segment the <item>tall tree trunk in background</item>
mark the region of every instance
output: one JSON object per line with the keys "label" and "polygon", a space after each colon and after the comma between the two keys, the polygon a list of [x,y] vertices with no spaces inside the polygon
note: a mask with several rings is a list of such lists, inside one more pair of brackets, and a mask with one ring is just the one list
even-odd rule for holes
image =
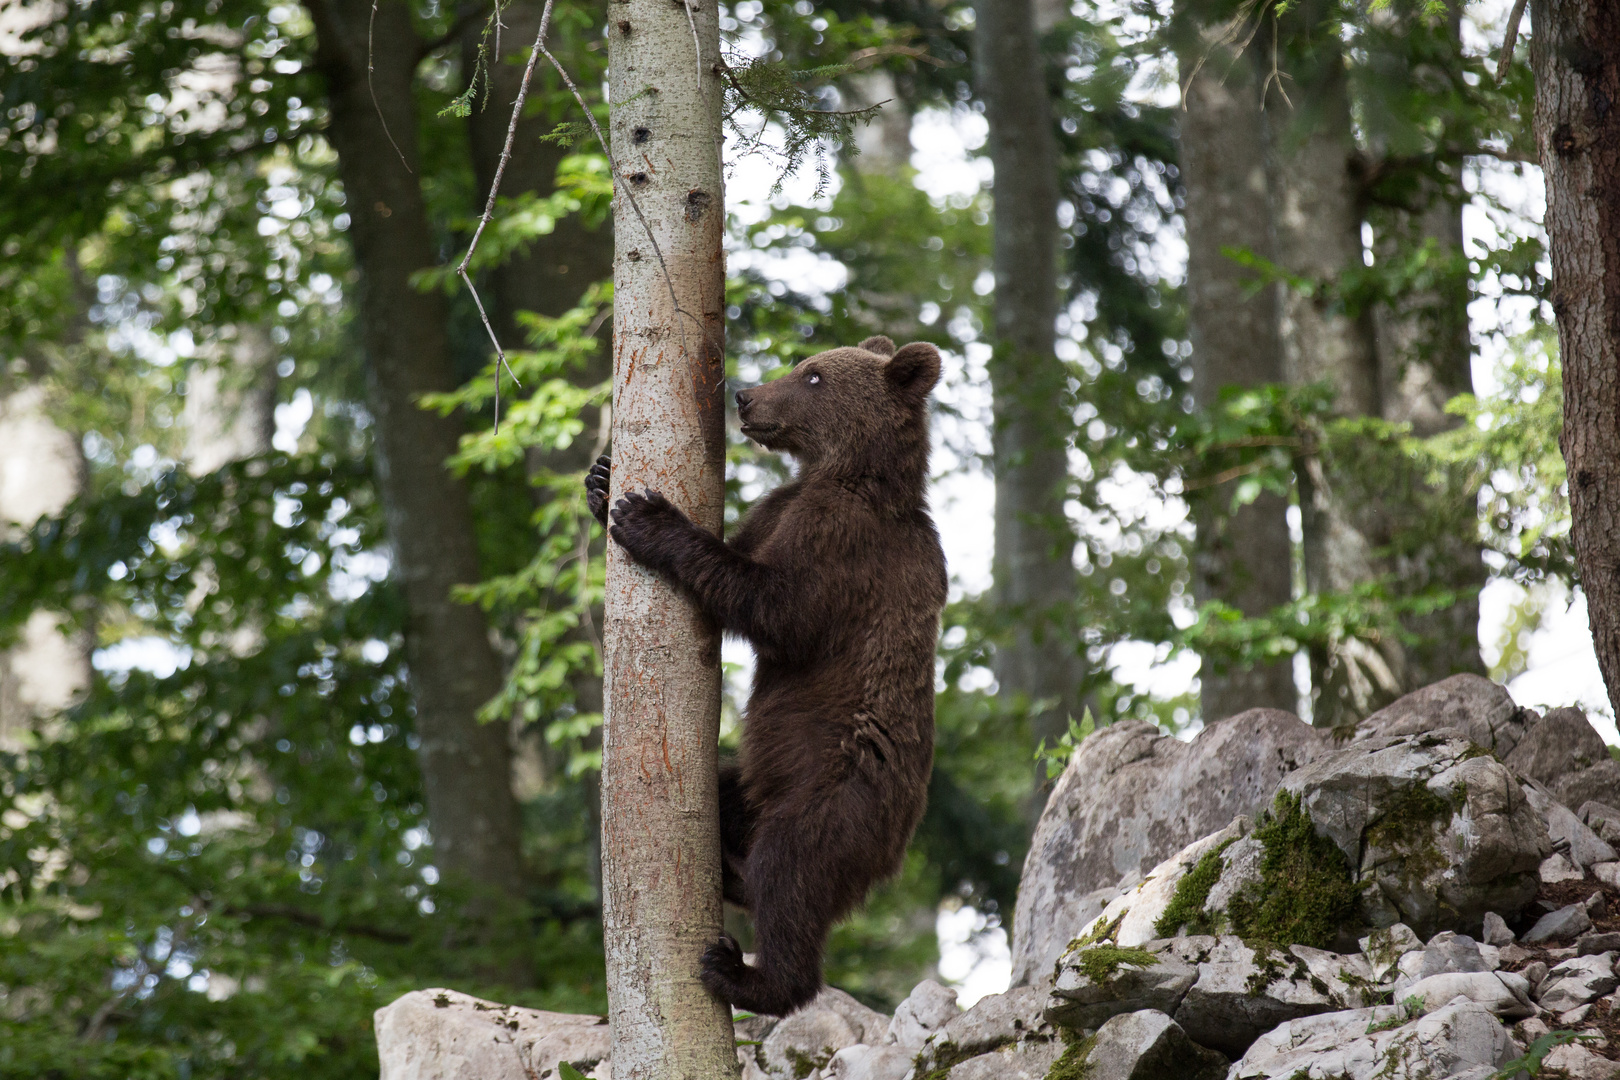
{"label": "tall tree trunk in background", "polygon": [[[1223,252],[1243,248],[1273,259],[1268,208],[1264,123],[1255,58],[1220,43],[1199,3],[1187,2],[1177,10],[1181,83],[1185,92],[1179,127],[1188,253],[1187,282],[1195,400],[1205,410],[1217,404],[1220,388],[1282,382],[1283,370],[1275,291],[1255,288],[1256,274]],[[1289,602],[1292,595],[1292,549],[1284,498],[1267,492],[1233,512],[1229,510],[1235,480],[1205,492],[1198,509],[1194,573],[1195,596],[1200,602],[1217,599],[1253,617]],[[1202,714],[1207,723],[1257,706],[1295,711],[1299,705],[1291,665],[1287,661],[1219,673],[1207,659],[1200,671]]]}
{"label": "tall tree trunk in background", "polygon": [[[577,214],[559,219],[551,233],[530,239],[527,252],[517,252],[482,275],[487,286],[479,286],[497,336],[506,349],[528,345],[516,314],[525,311],[555,317],[576,306],[586,288],[612,275],[614,234],[608,225],[588,229]],[[478,185],[477,206],[484,206],[504,147],[512,110],[544,8],[543,0],[515,0],[500,8],[502,57],[488,56],[489,91],[469,117],[469,143]],[[520,120],[501,186],[503,199],[531,192],[543,196],[554,191],[557,168],[570,151],[542,137],[556,128],[557,118],[533,112],[539,93],[531,93],[525,115]],[[530,449],[525,462],[530,474],[583,472],[591,463],[608,411],[597,413],[598,425],[588,428],[566,448],[555,450]],[[589,771],[582,777],[590,816],[591,878],[600,891],[600,795],[598,774]],[[595,671],[580,672],[570,680],[578,713],[602,712],[602,679]],[[610,378],[612,362],[610,348],[603,347],[581,368],[564,375],[579,386],[595,386]],[[545,757],[544,724],[555,718],[548,716],[518,735],[519,749],[532,760]],[[462,38],[463,70],[470,73],[474,68],[485,28],[482,20],[469,23]],[[554,20],[547,46],[568,66],[570,57]],[[543,61],[534,74],[533,92],[559,81]],[[548,600],[548,611],[573,603],[570,597]],[[548,488],[531,488],[538,504],[551,497]],[[586,739],[599,745],[599,731]],[[600,610],[593,615],[600,626]]]}
{"label": "tall tree trunk in background", "polygon": [[1620,9],[1610,0],[1533,0],[1531,55],[1536,85],[1534,124],[1547,190],[1546,222],[1553,273],[1553,305],[1557,315],[1563,371],[1565,420],[1560,443],[1568,468],[1573,541],[1597,656],[1612,703],[1620,711]]}
{"label": "tall tree trunk in background", "polygon": [[[604,933],[614,1075],[619,1080],[709,1080],[738,1074],[730,1013],[700,982],[700,957],[722,926],[717,757],[720,696],[720,642],[717,630],[674,588],[609,543],[605,608],[606,716],[602,773]],[[650,487],[660,490],[702,527],[719,534],[723,525],[724,435],[724,206],[721,152],[718,10],[714,0],[674,6],[666,0],[623,0],[614,4],[608,24],[612,148],[616,166],[612,497]]]}
{"label": "tall tree trunk in background", "polygon": [[[89,313],[96,296],[93,283],[86,279],[71,244],[62,257],[72,292],[71,311],[58,342],[32,341],[21,357],[26,374],[13,371],[0,393],[0,541],[10,540],[43,517],[58,515],[84,489],[88,470],[80,437],[58,425],[51,415],[50,374],[58,365],[71,365],[80,359],[90,326]],[[32,612],[11,648],[0,652],[0,751],[16,751],[41,729],[41,723],[75,703],[91,685],[94,631],[81,629],[64,633],[64,616],[41,608]],[[11,357],[0,358],[8,369]]]}
{"label": "tall tree trunk in background", "polygon": [[[1440,275],[1432,288],[1407,292],[1396,306],[1375,309],[1382,418],[1411,425],[1413,435],[1427,437],[1455,427],[1461,419],[1444,411],[1452,397],[1473,392],[1467,273],[1463,244],[1461,162],[1442,159],[1437,166],[1452,172],[1442,184],[1427,176],[1401,185],[1402,205],[1373,208],[1377,258],[1385,261],[1428,244]],[[1401,538],[1391,564],[1404,596],[1439,587],[1458,591],[1458,601],[1427,615],[1407,616],[1402,625],[1421,640],[1405,649],[1405,685],[1413,689],[1461,672],[1485,674],[1479,647],[1479,592],[1488,578],[1478,534],[1477,490],[1461,467],[1439,486],[1418,474],[1403,476],[1383,500],[1397,519],[1391,526]],[[1422,25],[1428,14],[1389,8],[1370,14],[1390,44],[1369,61],[1386,92],[1418,94],[1441,72],[1414,67],[1411,49],[1401,47],[1414,35],[1433,35],[1448,65],[1461,66],[1460,3],[1453,3],[1444,26]],[[1394,153],[1375,119],[1366,125],[1375,167],[1381,156]]]}
{"label": "tall tree trunk in background", "polygon": [[[1362,262],[1361,223],[1351,171],[1355,151],[1343,57],[1327,0],[1304,0],[1276,19],[1279,69],[1287,76],[1267,79],[1268,166],[1275,259],[1288,272],[1308,279],[1333,279]],[[1334,391],[1334,412],[1341,416],[1380,416],[1378,368],[1370,315],[1353,319],[1322,297],[1279,285],[1279,310],[1285,379],[1296,387],[1325,381]],[[1307,589],[1313,592],[1344,592],[1376,578],[1376,508],[1351,497],[1353,475],[1339,475],[1323,455],[1306,456],[1299,480]],[[1318,726],[1340,726],[1364,715],[1399,693],[1404,664],[1399,643],[1388,639],[1375,648],[1353,637],[1312,650],[1312,715]]]}
{"label": "tall tree trunk in background", "polygon": [[[11,539],[14,533],[31,528],[40,517],[59,514],[79,493],[85,483],[85,464],[79,439],[52,421],[46,387],[35,383],[0,396],[0,540]],[[62,633],[64,618],[53,611],[35,610],[21,628],[19,641],[0,653],[0,751],[16,751],[42,720],[70,706],[90,686],[90,655],[93,643],[88,632]]]}
{"label": "tall tree trunk in background", "polygon": [[1057,257],[1058,156],[1050,102],[1031,0],[980,0],[976,7],[977,80],[989,123],[989,147],[994,170],[994,353],[989,366],[994,400],[993,462],[995,474],[994,597],[1011,630],[996,656],[995,671],[1002,694],[1049,705],[1033,718],[1033,734],[1051,743],[1065,730],[1068,716],[1078,716],[1083,667],[1072,625],[1079,579],[1072,560],[1075,540],[1064,511],[1068,474],[1067,452],[1074,423],[1066,374],[1055,355],[1055,323],[1058,312]]}
{"label": "tall tree trunk in background", "polygon": [[[511,791],[509,751],[505,726],[479,724],[476,713],[501,688],[502,672],[479,608],[452,600],[451,589],[480,577],[473,521],[466,487],[445,468],[462,432],[460,419],[424,411],[416,402],[421,393],[453,390],[455,383],[447,334],[447,305],[442,292],[417,290],[408,279],[436,262],[420,184],[413,76],[421,46],[404,2],[384,0],[373,10],[371,0],[319,0],[309,5],[318,33],[317,62],[328,88],[331,119],[328,136],[338,153],[359,277],[359,312],[375,431],[376,470],[399,580],[407,605],[406,652],[415,703],[420,762],[438,866],[489,895],[523,895],[517,807]],[[374,72],[368,89],[368,25]]]}
{"label": "tall tree trunk in background", "polygon": [[902,100],[892,73],[880,67],[846,76],[841,85],[845,99],[844,109],[860,109],[877,106],[881,109],[869,123],[857,125],[854,130],[854,141],[858,152],[853,163],[858,172],[898,176],[909,164],[911,151],[910,132],[913,117],[908,103]]}
{"label": "tall tree trunk in background", "polygon": [[193,475],[206,475],[231,462],[270,452],[275,429],[276,350],[267,327],[256,322],[235,326],[235,338],[219,343],[218,355],[193,365],[186,377],[188,385],[182,419],[186,432],[185,463]]}

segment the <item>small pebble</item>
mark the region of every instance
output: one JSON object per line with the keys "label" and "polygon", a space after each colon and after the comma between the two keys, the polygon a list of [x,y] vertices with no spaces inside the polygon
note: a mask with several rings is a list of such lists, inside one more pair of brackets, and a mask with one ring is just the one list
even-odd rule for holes
{"label": "small pebble", "polygon": [[1482,937],[1486,944],[1497,946],[1504,946],[1510,944],[1515,940],[1515,936],[1500,915],[1494,912],[1487,912],[1484,916]]}

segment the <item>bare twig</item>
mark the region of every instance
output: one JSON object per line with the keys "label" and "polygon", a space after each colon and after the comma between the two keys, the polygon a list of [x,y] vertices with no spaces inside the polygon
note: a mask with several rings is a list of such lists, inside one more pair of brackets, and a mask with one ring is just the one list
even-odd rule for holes
{"label": "bare twig", "polygon": [[1236,478],[1262,471],[1268,463],[1262,461],[1257,461],[1244,465],[1234,467],[1208,477],[1187,480],[1183,482],[1183,490],[1188,492],[1208,487],[1218,486]]}
{"label": "bare twig", "polygon": [[[632,191],[622,185],[618,167],[609,143],[578,88],[566,70],[545,46],[555,0],[546,0],[538,30],[513,107],[505,142],[483,211],[467,251],[457,269],[457,274],[467,286],[497,355],[495,379],[495,427],[498,432],[500,400],[500,372],[503,367],[521,389],[521,384],[512,370],[468,271],[482,234],[492,219],[501,183],[514,146],[517,128],[539,57],[543,56],[557,72],[581,109],[609,163],[616,197],[622,194],[634,211],[658,260],[677,319],[683,356],[688,352],[683,316],[694,320],[707,339],[708,333],[703,321],[681,307],[663,252]],[[685,0],[679,0],[693,28],[695,45],[698,40],[691,11]],[[701,56],[699,65],[699,90],[707,97],[702,79]],[[496,16],[498,29],[499,7],[497,3]]]}
{"label": "bare twig", "polygon": [[[519,389],[522,385],[508,363],[505,352],[494,331],[480,296],[468,272],[469,266],[483,232],[493,216],[500,186],[514,146],[517,128],[544,40],[548,32],[553,8],[553,0],[546,0],[535,44],[532,50],[517,93],[500,159],[488,194],[485,207],[467,251],[457,269],[458,274],[468,288],[478,310],[481,321],[496,351],[497,363],[495,374],[494,425],[497,432],[499,427],[500,389],[500,372],[503,366]],[[499,6],[494,17],[499,28]]]}
{"label": "bare twig", "polygon": [[699,91],[707,106],[708,100],[708,91],[703,77],[704,73],[703,61],[700,41],[690,0],[677,0],[685,13],[690,29],[693,38]]}
{"label": "bare twig", "polygon": [[1516,44],[1519,29],[1526,6],[1526,0],[1515,0],[1507,21],[1503,42],[1496,73],[1497,84],[1504,82],[1510,69]]}
{"label": "bare twig", "polygon": [[[1181,88],[1181,105],[1185,111],[1187,105],[1187,95],[1194,80],[1215,50],[1233,46],[1256,11],[1267,0],[1245,0],[1235,15],[1220,27],[1208,47],[1201,51],[1193,68]],[[1249,47],[1263,22],[1263,15],[1257,18],[1240,44],[1236,45],[1235,51],[1239,56]],[[1226,77],[1224,72],[1221,77],[1223,84]]]}
{"label": "bare twig", "polygon": [[843,66],[851,73],[863,70],[890,56],[904,56],[937,67],[947,67],[947,62],[931,55],[925,49],[901,44],[891,44],[858,50],[846,57]]}
{"label": "bare twig", "polygon": [[373,81],[374,60],[373,53],[374,26],[379,0],[373,0],[368,23],[367,76],[368,91],[376,112],[385,134],[396,151],[406,172],[415,175],[403,152],[392,135],[375,93]]}

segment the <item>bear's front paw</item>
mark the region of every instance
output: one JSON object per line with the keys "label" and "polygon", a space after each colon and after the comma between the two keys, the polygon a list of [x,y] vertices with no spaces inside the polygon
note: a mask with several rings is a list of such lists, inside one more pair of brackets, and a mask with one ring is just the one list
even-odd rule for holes
{"label": "bear's front paw", "polygon": [[747,966],[740,946],[730,934],[722,932],[720,938],[706,949],[701,960],[701,972],[704,983],[714,993],[729,1000],[738,982],[744,977]]}
{"label": "bear's front paw", "polygon": [[667,536],[670,530],[690,528],[690,522],[686,515],[655,490],[647,489],[644,494],[628,493],[619,500],[611,512],[612,524],[609,531],[613,539],[622,546],[639,562],[656,568],[662,563],[660,537]]}
{"label": "bear's front paw", "polygon": [[612,465],[610,455],[601,455],[588,471],[584,483],[588,508],[597,521],[606,528],[608,520],[608,497]]}

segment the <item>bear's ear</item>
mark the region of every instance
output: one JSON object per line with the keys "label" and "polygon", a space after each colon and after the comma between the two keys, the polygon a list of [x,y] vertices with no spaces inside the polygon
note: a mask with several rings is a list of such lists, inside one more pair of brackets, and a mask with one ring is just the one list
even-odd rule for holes
{"label": "bear's ear", "polygon": [[938,381],[941,370],[940,354],[935,346],[925,342],[915,342],[900,348],[885,366],[885,378],[894,393],[910,401],[920,403],[925,399]]}
{"label": "bear's ear", "polygon": [[895,346],[892,339],[884,335],[877,335],[868,338],[861,342],[858,347],[864,350],[888,357],[892,357],[895,353]]}

